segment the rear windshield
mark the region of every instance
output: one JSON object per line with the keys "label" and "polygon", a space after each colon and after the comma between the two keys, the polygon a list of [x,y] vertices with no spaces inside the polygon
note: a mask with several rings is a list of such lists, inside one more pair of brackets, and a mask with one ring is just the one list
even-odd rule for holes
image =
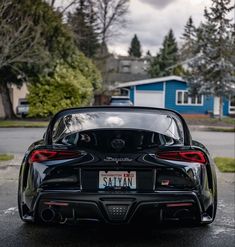
{"label": "rear windshield", "polygon": [[65,137],[73,133],[80,132],[88,130],[107,129],[126,129],[145,130],[155,132],[172,138],[176,140],[180,143],[184,143],[183,127],[180,118],[175,114],[171,112],[158,110],[150,111],[138,111],[140,110],[123,111],[111,110],[107,111],[103,111],[85,112],[80,113],[72,114],[67,115],[59,119],[55,125],[53,132],[53,141],[54,143],[59,141]]}

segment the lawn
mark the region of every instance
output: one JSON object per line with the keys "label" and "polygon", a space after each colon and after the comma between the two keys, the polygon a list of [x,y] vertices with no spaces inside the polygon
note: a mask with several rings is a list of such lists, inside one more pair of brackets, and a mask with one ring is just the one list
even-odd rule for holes
{"label": "lawn", "polygon": [[5,154],[0,154],[0,162],[3,161],[8,161],[13,159],[15,157],[13,155]]}
{"label": "lawn", "polygon": [[230,158],[220,157],[216,157],[214,160],[218,168],[221,172],[235,172],[235,158]]}
{"label": "lawn", "polygon": [[193,125],[200,125],[211,126],[215,126],[220,127],[218,126],[231,127],[235,128],[235,118],[227,117],[221,119],[221,120],[218,118],[202,118],[198,117],[193,118],[188,116],[185,116],[185,118],[188,124]]}
{"label": "lawn", "polygon": [[47,121],[38,121],[22,120],[0,120],[0,127],[7,127],[5,128],[10,127],[47,127],[48,123]]}

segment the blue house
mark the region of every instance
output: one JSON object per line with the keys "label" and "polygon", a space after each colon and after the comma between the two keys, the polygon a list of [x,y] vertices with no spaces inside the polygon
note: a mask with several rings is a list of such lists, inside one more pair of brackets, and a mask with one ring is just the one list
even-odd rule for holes
{"label": "blue house", "polygon": [[[180,77],[176,76],[170,76],[166,77],[156,78],[129,82],[121,83],[116,87],[128,92],[126,94],[128,95],[135,106],[147,106],[164,108],[168,108],[176,111],[182,114],[198,114],[202,115],[207,114],[219,115],[219,98],[214,96],[196,95],[198,96],[189,96],[188,91],[188,87],[187,82]],[[235,100],[229,100],[224,97],[223,104],[223,112],[225,116],[232,114],[235,114]]]}

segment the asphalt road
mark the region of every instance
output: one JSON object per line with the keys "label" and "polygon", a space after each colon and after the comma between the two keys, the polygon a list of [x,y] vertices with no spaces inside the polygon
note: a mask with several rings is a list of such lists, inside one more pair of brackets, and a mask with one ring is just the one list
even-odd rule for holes
{"label": "asphalt road", "polygon": [[[0,246],[6,247],[11,246],[17,247],[20,246],[30,247],[45,246],[77,246],[81,247],[96,246],[108,247],[112,246],[117,247],[147,246],[188,247],[194,247],[198,246],[203,247],[231,247],[235,245],[235,211],[234,207],[235,201],[235,179],[230,174],[226,175],[218,174],[218,180],[219,200],[217,216],[215,222],[209,226],[205,227],[162,227],[152,230],[146,230],[145,225],[137,229],[109,227],[105,228],[94,227],[90,228],[63,226],[49,226],[46,227],[23,224],[19,218],[17,208],[17,179],[19,166],[9,166],[4,168],[0,166]],[[33,141],[41,138],[46,129],[0,129],[0,152],[16,153],[20,158],[25,150]],[[207,145],[213,156],[234,156],[234,133],[198,132],[196,131],[191,133],[195,139],[202,142]]]}
{"label": "asphalt road", "polygon": [[[41,139],[46,129],[44,128],[0,128],[0,153],[8,153],[23,154],[31,143],[37,140]],[[235,137],[234,133],[218,132],[194,131],[191,132],[193,139],[201,142],[207,146],[212,156],[235,157],[234,151],[235,143]]]}
{"label": "asphalt road", "polygon": [[119,227],[113,228],[108,227],[104,228],[94,227],[86,228],[74,226],[35,226],[21,222],[18,215],[16,197],[17,184],[18,166],[13,166],[6,169],[0,169],[0,246],[5,247],[17,247],[22,246],[26,247],[53,246],[61,247],[73,246],[86,247],[90,246],[103,247],[133,247],[131,246],[141,247],[145,246],[150,247],[160,247],[164,246],[171,247],[230,247],[234,246],[235,240],[235,234],[234,189],[234,182],[230,182],[219,174],[219,202],[216,220],[209,226],[188,228],[190,227],[159,227],[153,230],[147,230],[144,225],[137,229],[123,228]]}

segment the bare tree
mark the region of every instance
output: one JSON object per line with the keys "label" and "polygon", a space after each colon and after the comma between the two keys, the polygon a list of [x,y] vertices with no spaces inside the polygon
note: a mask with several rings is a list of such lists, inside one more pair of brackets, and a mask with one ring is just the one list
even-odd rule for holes
{"label": "bare tree", "polygon": [[[126,22],[125,15],[127,14],[130,0],[86,0],[94,9],[94,13],[98,22],[98,26],[100,31],[100,38],[102,44],[106,44],[109,37],[111,37],[119,28],[124,26]],[[70,8],[79,4],[80,0],[45,0],[49,5],[59,10],[61,14],[65,14]]]}
{"label": "bare tree", "polygon": [[10,99],[9,88],[9,83],[14,83],[13,78],[9,73],[14,71],[15,80],[22,78],[22,72],[20,68],[22,64],[32,64],[36,63],[38,64],[42,62],[42,54],[47,54],[40,49],[42,42],[40,38],[40,27],[34,25],[31,16],[22,14],[19,7],[14,0],[1,0],[0,5],[0,93],[2,97],[2,101],[4,108],[6,118],[10,118],[14,117],[14,113],[12,108],[12,104]]}
{"label": "bare tree", "polygon": [[101,42],[103,46],[107,43],[107,39],[114,34],[115,31],[121,26],[123,26],[126,22],[125,15],[127,14],[129,5],[129,0],[96,0],[95,2],[94,0],[95,10],[99,24],[100,31],[101,37]]}
{"label": "bare tree", "polygon": [[45,0],[50,6],[54,8],[58,8],[58,10],[59,10],[61,14],[63,14],[73,6],[77,4],[80,1],[78,0]]}

